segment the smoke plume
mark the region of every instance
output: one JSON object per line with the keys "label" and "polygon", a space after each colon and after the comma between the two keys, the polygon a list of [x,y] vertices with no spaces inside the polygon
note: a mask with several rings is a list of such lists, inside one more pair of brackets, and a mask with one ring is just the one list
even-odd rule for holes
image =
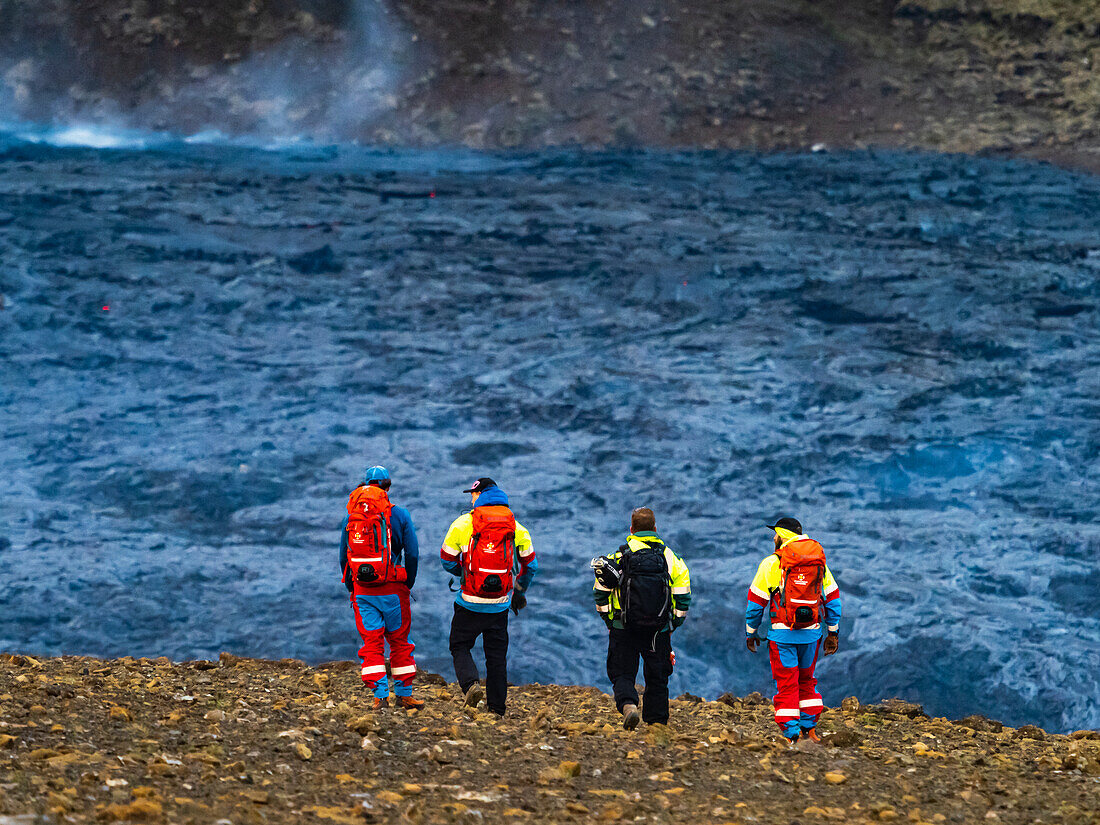
{"label": "smoke plume", "polygon": [[0,123],[31,123],[51,129],[108,129],[324,141],[369,139],[374,122],[397,104],[395,94],[414,58],[415,39],[380,0],[278,3],[255,0],[213,4],[205,0],[175,5],[160,14],[152,1],[96,0],[83,4],[8,4],[0,2],[0,60]]}

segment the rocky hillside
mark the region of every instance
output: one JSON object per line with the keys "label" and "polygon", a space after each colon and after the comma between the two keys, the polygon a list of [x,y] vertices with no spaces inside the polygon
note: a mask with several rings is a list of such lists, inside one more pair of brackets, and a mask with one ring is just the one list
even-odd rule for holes
{"label": "rocky hillside", "polygon": [[765,148],[799,148],[813,145],[918,147],[952,151],[1033,154],[1100,168],[1100,4],[1087,0],[680,0],[603,0],[571,4],[555,0],[388,0],[228,0],[44,0],[0,0],[0,102],[27,119],[80,117],[160,128],[341,137],[391,144],[523,148],[559,145]]}
{"label": "rocky hillside", "polygon": [[1011,729],[979,716],[954,721],[927,718],[918,706],[898,701],[863,707],[853,697],[821,719],[825,745],[791,750],[777,737],[766,700],[758,695],[708,702],[686,695],[673,702],[672,725],[621,731],[610,698],[593,688],[530,685],[513,689],[507,718],[464,711],[456,686],[436,676],[425,676],[415,692],[428,703],[422,711],[370,711],[353,663],[338,662],[311,668],[298,661],[261,662],[223,654],[220,662],[119,659],[0,657],[0,823],[69,822],[476,822],[993,822],[1100,823],[1100,732],[1055,736],[1031,726]]}
{"label": "rocky hillside", "polygon": [[[509,145],[535,145],[567,142],[749,148],[799,148],[822,142],[832,146],[908,146],[958,151],[1077,152],[1088,161],[1100,150],[1100,5],[1087,0],[735,0],[721,3],[692,0],[661,4],[624,1],[567,5],[553,2],[445,3],[459,14],[436,15],[437,3],[404,0],[404,15],[436,45],[443,60],[415,82],[418,110],[394,121],[397,135]],[[455,24],[468,19],[470,32]]]}

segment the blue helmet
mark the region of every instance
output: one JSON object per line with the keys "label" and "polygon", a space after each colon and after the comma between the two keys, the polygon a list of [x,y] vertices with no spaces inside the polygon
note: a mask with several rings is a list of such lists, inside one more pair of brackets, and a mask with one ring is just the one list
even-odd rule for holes
{"label": "blue helmet", "polygon": [[368,468],[365,472],[363,479],[364,483],[390,481],[390,476],[388,471],[384,466],[376,465]]}

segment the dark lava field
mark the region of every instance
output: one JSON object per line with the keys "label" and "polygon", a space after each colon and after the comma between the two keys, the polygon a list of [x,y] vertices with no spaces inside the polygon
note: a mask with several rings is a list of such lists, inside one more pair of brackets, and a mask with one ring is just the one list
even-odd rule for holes
{"label": "dark lava field", "polygon": [[819,668],[826,701],[902,696],[952,719],[973,713],[1060,730],[1100,726],[1100,180],[1036,164],[914,154],[555,153],[512,155],[160,144],[143,150],[71,148],[0,138],[0,649],[25,653],[213,657],[223,650],[260,657],[354,658],[358,642],[336,561],[346,494],[370,463],[391,468],[394,501],[411,508],[423,550],[412,625],[420,666],[451,675],[446,639],[451,597],[437,552],[447,524],[469,504],[461,489],[480,474],[494,476],[533,535],[541,566],[527,610],[512,622],[511,680],[604,685],[605,633],[591,606],[588,560],[621,544],[633,506],[653,506],[662,535],[689,563],[696,600],[674,643],[679,658],[671,689],[705,695],[771,690],[766,657],[748,655],[742,641],[745,589],[771,542],[764,520],[793,513],[826,547],[844,599],[841,651]]}

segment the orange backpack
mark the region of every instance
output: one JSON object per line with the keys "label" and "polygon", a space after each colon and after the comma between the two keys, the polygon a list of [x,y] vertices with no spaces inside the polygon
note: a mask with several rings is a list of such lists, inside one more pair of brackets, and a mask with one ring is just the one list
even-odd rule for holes
{"label": "orange backpack", "polygon": [[347,507],[348,514],[347,535],[347,556],[351,579],[364,587],[384,584],[392,580],[393,565],[392,542],[390,527],[390,517],[392,506],[385,491],[373,484],[356,488],[350,495]]}
{"label": "orange backpack", "polygon": [[795,539],[777,551],[782,573],[782,583],[772,603],[773,622],[778,621],[793,629],[803,629],[819,623],[821,619],[822,589],[826,566],[825,554],[821,545],[813,539]]}
{"label": "orange backpack", "polygon": [[486,505],[472,510],[472,537],[467,550],[463,555],[462,591],[465,595],[479,598],[496,599],[504,598],[512,590],[514,581],[515,540],[516,520],[509,508],[501,505]]}

